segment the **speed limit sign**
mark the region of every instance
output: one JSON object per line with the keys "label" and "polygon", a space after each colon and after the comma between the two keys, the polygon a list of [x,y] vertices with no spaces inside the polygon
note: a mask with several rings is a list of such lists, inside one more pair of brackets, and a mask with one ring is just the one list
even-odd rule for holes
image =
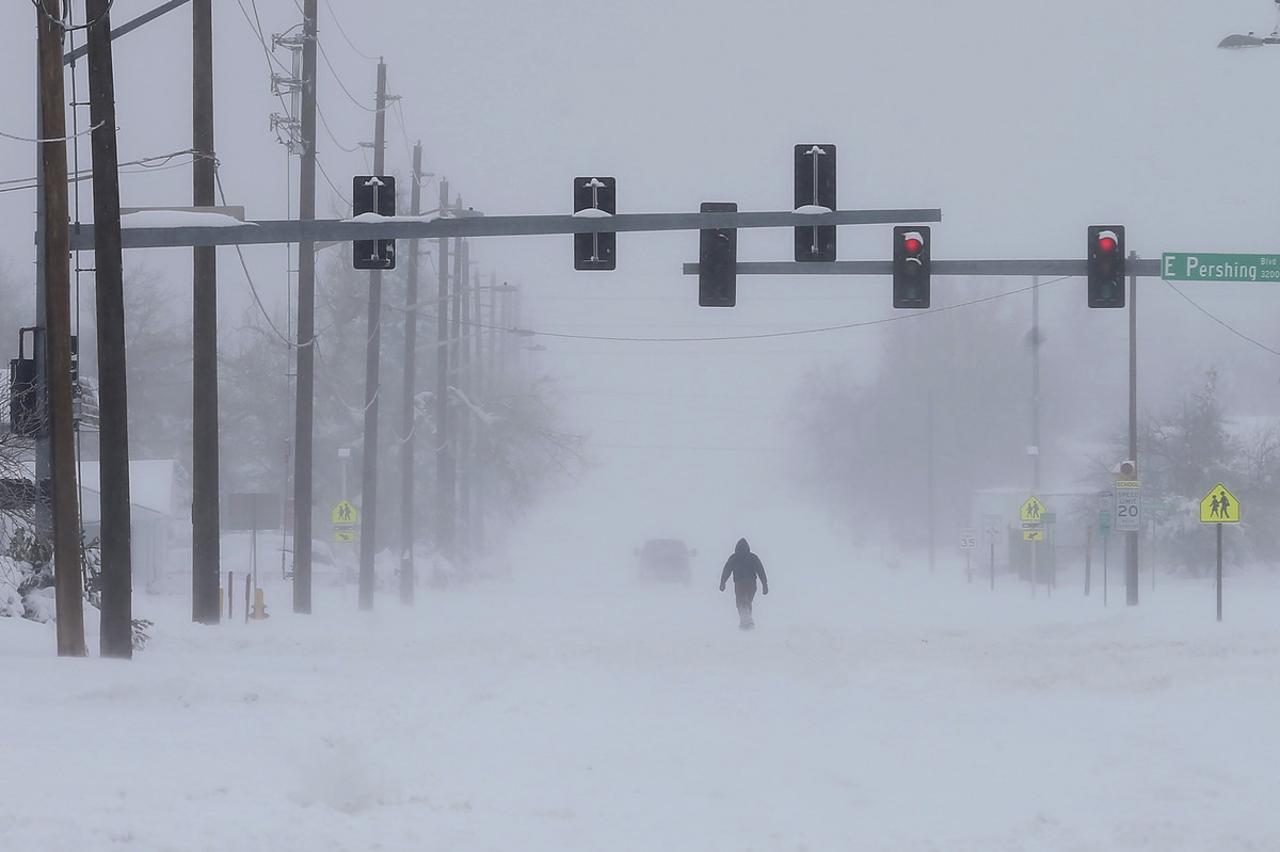
{"label": "speed limit sign", "polygon": [[1116,481],[1115,486],[1115,522],[1114,527],[1117,532],[1137,532],[1140,528],[1140,483],[1136,481]]}
{"label": "speed limit sign", "polygon": [[961,531],[960,542],[961,549],[966,550],[971,550],[976,548],[976,535],[974,530],[969,527]]}

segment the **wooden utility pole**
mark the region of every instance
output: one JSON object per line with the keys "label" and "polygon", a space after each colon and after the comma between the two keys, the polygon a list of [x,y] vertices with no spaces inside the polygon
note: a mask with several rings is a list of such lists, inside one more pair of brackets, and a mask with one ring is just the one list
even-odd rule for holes
{"label": "wooden utility pole", "polygon": [[57,645],[59,656],[84,656],[86,652],[83,617],[80,526],[76,492],[75,452],[71,378],[70,278],[65,103],[62,51],[63,30],[60,0],[43,0],[35,4],[38,29],[37,58],[40,114],[39,133],[45,195],[43,209],[43,261],[46,275],[45,300],[47,327],[44,343],[47,368],[47,426],[50,444]]}
{"label": "wooden utility pole", "polygon": [[[441,237],[437,243],[438,277],[435,402],[436,414],[435,450],[437,471],[436,528],[436,550],[447,559],[454,559],[454,505],[455,471],[453,461],[452,434],[449,419],[449,372],[450,358],[449,335],[449,238]],[[449,184],[443,178],[439,183],[439,207],[442,216],[449,205]]]}
{"label": "wooden utility pole", "polygon": [[[314,357],[315,257],[314,241],[299,242],[298,267],[298,328],[295,427],[293,611],[297,613],[310,614],[312,607],[313,435],[314,394]],[[300,161],[299,219],[306,221],[314,220],[316,188],[317,16],[317,0],[304,0],[302,68],[301,129],[303,150]]]}
{"label": "wooden utility pole", "polygon": [[[414,539],[414,486],[415,480],[414,447],[416,416],[415,398],[417,351],[417,319],[419,307],[419,239],[409,241],[409,253],[407,275],[404,343],[405,347],[403,375],[403,407],[401,429],[401,465],[400,596],[402,604],[411,605],[414,601],[415,588]],[[422,148],[420,140],[414,145],[413,158],[411,196],[411,215],[418,216],[421,210]]]}
{"label": "wooden utility pole", "polygon": [[[362,473],[360,561],[359,574],[359,608],[366,611],[373,608],[375,583],[374,562],[377,546],[378,425],[380,378],[381,302],[382,270],[371,270],[368,299],[368,320]],[[386,65],[380,60],[377,69],[373,170],[375,175],[383,175],[385,151]]]}
{"label": "wooden utility pole", "polygon": [[109,12],[112,0],[86,0],[89,76],[95,234],[95,275],[97,342],[99,369],[100,440],[101,592],[100,652],[104,657],[130,658],[132,654],[131,565],[131,532],[125,327],[115,98]]}
{"label": "wooden utility pole", "polygon": [[[192,485],[193,568],[192,573],[193,621],[205,624],[217,624],[220,620],[219,580],[220,576],[219,450],[217,367],[217,296],[216,247],[198,246],[193,248],[193,452]],[[216,162],[213,110],[213,53],[211,0],[193,0],[193,206],[214,207]]]}

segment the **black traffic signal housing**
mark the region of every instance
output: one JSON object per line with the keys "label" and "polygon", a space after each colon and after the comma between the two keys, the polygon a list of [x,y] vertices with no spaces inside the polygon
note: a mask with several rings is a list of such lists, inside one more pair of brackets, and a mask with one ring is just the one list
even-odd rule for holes
{"label": "black traffic signal housing", "polygon": [[1087,265],[1088,303],[1089,308],[1124,308],[1126,303],[1125,278],[1126,265],[1125,248],[1125,229],[1124,225],[1096,226],[1088,227]]}
{"label": "black traffic signal housing", "polygon": [[[616,213],[616,177],[588,176],[573,178],[574,217],[606,219]],[[616,269],[616,232],[583,232],[574,234],[574,269],[580,271],[611,271]]]}
{"label": "black traffic signal housing", "polygon": [[[371,213],[387,217],[396,216],[396,196],[395,177],[365,175],[353,177],[353,216]],[[359,270],[390,270],[396,267],[395,239],[353,240],[353,268]]]}
{"label": "black traffic signal housing", "polygon": [[930,307],[931,275],[931,229],[927,226],[896,226],[893,231],[893,304],[895,308],[923,309]]}
{"label": "black traffic signal housing", "polygon": [[[836,181],[836,146],[832,144],[799,144],[794,147],[794,210],[824,208],[833,211],[837,210]],[[794,229],[794,259],[798,262],[834,262],[837,258],[836,248],[837,230],[835,226],[799,226]]]}
{"label": "black traffic signal housing", "polygon": [[[19,345],[19,357],[10,361],[9,390],[9,412],[10,430],[16,437],[38,438],[42,435],[43,420],[39,405],[37,364],[35,354],[37,328],[28,327],[20,330]],[[29,332],[32,339],[32,357],[26,357],[24,343]]]}
{"label": "black traffic signal housing", "polygon": [[[704,307],[736,307],[736,228],[700,230],[699,261],[699,306]],[[738,209],[736,202],[707,202],[700,205],[700,213],[736,213]]]}

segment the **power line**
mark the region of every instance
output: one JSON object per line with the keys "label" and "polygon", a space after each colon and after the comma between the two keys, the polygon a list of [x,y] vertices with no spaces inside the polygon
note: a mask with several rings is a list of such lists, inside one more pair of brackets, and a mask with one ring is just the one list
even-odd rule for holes
{"label": "power line", "polygon": [[1239,338],[1272,355],[1280,356],[1280,350],[1275,349],[1240,331],[1193,300],[1179,288],[1171,282],[1166,280],[1166,284],[1189,304],[1205,316]]}
{"label": "power line", "polygon": [[60,27],[65,32],[71,32],[79,30],[86,30],[94,26],[100,21],[106,18],[114,4],[114,0],[109,0],[103,14],[97,18],[79,25],[71,25],[67,23],[71,12],[70,3],[63,9],[64,18],[60,20],[48,12],[43,0],[32,0],[33,6],[46,18],[56,26]]}
{"label": "power line", "polygon": [[316,159],[316,166],[327,183],[333,191],[348,207],[352,207],[352,200],[337,187],[324,168],[318,157]]}
{"label": "power line", "polygon": [[0,131],[0,137],[20,142],[40,144],[48,143],[67,142],[82,136],[88,135],[101,127],[103,123],[101,122],[84,130],[67,136],[52,138],[32,138]]}
{"label": "power line", "polygon": [[987,303],[1028,292],[1066,280],[1073,276],[1063,276],[1036,284],[930,310],[918,311],[878,319],[812,328],[754,334],[688,337],[636,337],[584,335],[521,329],[505,329],[518,333],[534,336],[561,339],[618,342],[653,343],[680,343],[736,341],[768,339],[819,334],[883,325],[943,313]]}
{"label": "power line", "polygon": [[353,153],[361,149],[359,145],[346,146],[339,142],[330,126],[324,113],[317,104],[316,110],[326,134],[336,147],[346,153]]}
{"label": "power line", "polygon": [[358,56],[369,61],[378,61],[378,57],[372,56],[363,52],[355,45],[342,26],[329,0],[326,0],[326,6],[336,27],[348,45]]}

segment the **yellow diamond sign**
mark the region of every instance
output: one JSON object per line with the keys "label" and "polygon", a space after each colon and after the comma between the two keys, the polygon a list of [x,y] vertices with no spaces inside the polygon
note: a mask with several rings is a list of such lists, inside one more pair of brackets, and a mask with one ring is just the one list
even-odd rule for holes
{"label": "yellow diamond sign", "polygon": [[1020,518],[1023,523],[1032,523],[1036,524],[1043,523],[1043,517],[1047,510],[1043,504],[1034,496],[1030,496],[1022,505],[1020,511]]}
{"label": "yellow diamond sign", "polygon": [[331,513],[331,523],[335,526],[353,526],[359,524],[359,512],[357,508],[348,501],[344,499],[337,504],[333,509]]}
{"label": "yellow diamond sign", "polygon": [[1240,501],[1220,482],[1203,498],[1200,504],[1200,522],[1208,524],[1235,523],[1240,523]]}

